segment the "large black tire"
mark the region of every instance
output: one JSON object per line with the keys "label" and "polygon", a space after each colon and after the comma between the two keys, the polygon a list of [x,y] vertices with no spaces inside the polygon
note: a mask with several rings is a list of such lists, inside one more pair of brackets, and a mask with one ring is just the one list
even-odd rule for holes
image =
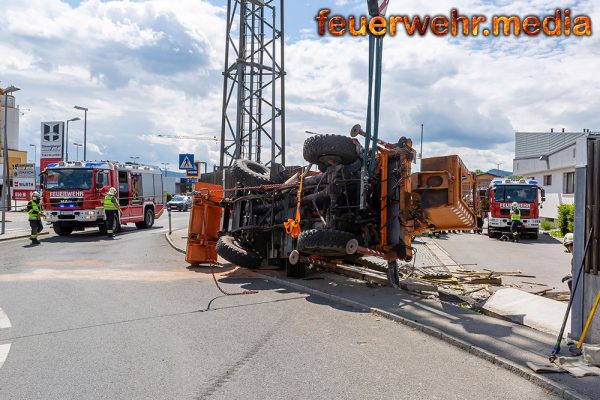
{"label": "large black tire", "polygon": [[54,232],[60,236],[66,236],[70,235],[73,231],[74,230],[74,226],[66,225],[62,223],[54,223],[52,224]]}
{"label": "large black tire", "polygon": [[327,166],[340,164],[347,165],[352,163],[357,160],[359,156],[356,145],[350,137],[338,135],[331,135],[315,135],[310,137],[305,140],[303,148],[303,156],[307,162],[318,165],[320,169],[326,168]]}
{"label": "large black tire", "polygon": [[154,212],[152,208],[148,207],[145,211],[144,216],[144,221],[134,223],[138,229],[147,229],[151,228],[154,224],[155,218]]}
{"label": "large black tire", "polygon": [[219,256],[233,264],[246,268],[254,269],[259,267],[262,263],[262,257],[257,253],[251,250],[244,248],[238,243],[234,237],[230,236],[221,236],[216,245],[216,250]]}
{"label": "large black tire", "polygon": [[300,253],[319,255],[326,257],[333,257],[346,256],[346,244],[351,240],[357,238],[352,234],[344,231],[321,229],[310,229],[312,230],[302,231],[298,238],[297,248]]}
{"label": "large black tire", "polygon": [[233,178],[244,186],[255,186],[273,183],[270,178],[270,169],[262,164],[250,160],[238,159],[234,161],[231,170]]}

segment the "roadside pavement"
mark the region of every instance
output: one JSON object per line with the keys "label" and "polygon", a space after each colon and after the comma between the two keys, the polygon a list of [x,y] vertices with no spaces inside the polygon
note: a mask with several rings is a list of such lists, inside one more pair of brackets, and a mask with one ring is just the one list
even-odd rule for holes
{"label": "roadside pavement", "polygon": [[[282,270],[261,269],[257,271],[272,281],[281,285],[283,290],[293,289],[306,292],[356,308],[363,309],[426,333],[503,367],[567,399],[597,399],[600,392],[600,377],[575,378],[567,374],[548,374],[544,375],[535,373],[526,366],[527,362],[543,364],[548,362],[548,356],[555,341],[555,337],[512,322],[483,315],[436,299],[425,299],[407,292],[389,287],[374,287],[356,279],[329,273],[316,273],[305,279],[287,278]],[[181,252],[185,252],[187,229],[180,229],[167,236],[169,243]],[[424,245],[417,251],[421,258],[420,263],[436,262],[436,256]],[[249,290],[254,289],[253,283],[249,283],[243,288]]]}
{"label": "roadside pavement", "polygon": [[565,252],[560,240],[541,233],[538,240],[524,239],[518,243],[508,242],[490,238],[486,234],[458,233],[454,234],[444,234],[432,240],[447,252],[456,262],[478,270],[488,269],[498,271],[511,271],[518,270],[535,278],[521,278],[503,277],[503,281],[513,284],[520,290],[531,292],[537,292],[547,289],[553,289],[557,291],[568,292],[568,286],[560,280],[570,272],[572,255]]}
{"label": "roadside pavement", "polygon": [[[0,234],[0,241],[13,239],[20,238],[29,237],[30,231],[28,220],[28,215],[26,212],[10,211],[6,213],[6,234]],[[48,225],[43,221],[44,226],[44,230],[40,235],[46,235],[52,227]]]}

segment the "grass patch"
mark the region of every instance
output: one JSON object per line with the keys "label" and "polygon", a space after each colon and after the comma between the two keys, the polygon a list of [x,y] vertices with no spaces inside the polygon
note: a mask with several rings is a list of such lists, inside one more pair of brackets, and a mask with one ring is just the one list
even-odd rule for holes
{"label": "grass patch", "polygon": [[547,220],[543,220],[540,226],[542,230],[547,231],[551,231],[555,229],[556,229],[556,227],[551,221]]}
{"label": "grass patch", "polygon": [[560,230],[558,229],[554,229],[549,232],[550,236],[557,238],[563,238],[564,236]]}

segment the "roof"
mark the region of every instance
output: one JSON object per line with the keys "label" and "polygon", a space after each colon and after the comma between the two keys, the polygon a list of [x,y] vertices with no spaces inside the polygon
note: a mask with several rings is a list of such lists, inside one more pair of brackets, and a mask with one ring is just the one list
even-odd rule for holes
{"label": "roof", "polygon": [[478,176],[489,175],[502,178],[511,176],[514,174],[512,173],[513,172],[496,169],[492,169],[486,172],[482,172],[478,173]]}
{"label": "roof", "polygon": [[554,153],[560,150],[575,144],[576,139],[589,134],[586,132],[554,132],[515,132],[515,159],[524,158],[537,158],[541,156],[546,156]]}

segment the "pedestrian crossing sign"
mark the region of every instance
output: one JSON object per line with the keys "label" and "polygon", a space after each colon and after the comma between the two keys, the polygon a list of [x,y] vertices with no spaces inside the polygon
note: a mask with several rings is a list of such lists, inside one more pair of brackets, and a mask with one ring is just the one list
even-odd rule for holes
{"label": "pedestrian crossing sign", "polygon": [[192,170],[196,168],[194,161],[194,155],[192,154],[179,154],[179,169],[182,170]]}

